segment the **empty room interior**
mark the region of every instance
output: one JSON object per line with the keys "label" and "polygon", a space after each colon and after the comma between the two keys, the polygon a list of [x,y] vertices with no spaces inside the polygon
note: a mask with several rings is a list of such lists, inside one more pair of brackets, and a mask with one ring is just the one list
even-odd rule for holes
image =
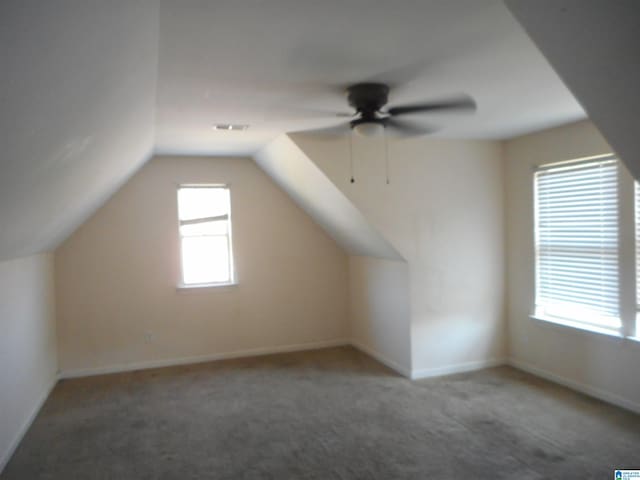
{"label": "empty room interior", "polygon": [[633,0],[400,0],[392,2],[361,0],[130,0],[2,0],[0,7],[0,480],[29,479],[573,479],[630,478],[640,470],[640,222],[639,40],[640,2]]}

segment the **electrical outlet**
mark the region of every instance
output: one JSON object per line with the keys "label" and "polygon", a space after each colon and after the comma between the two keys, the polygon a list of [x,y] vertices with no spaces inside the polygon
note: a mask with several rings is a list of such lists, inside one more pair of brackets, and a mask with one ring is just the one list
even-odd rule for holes
{"label": "electrical outlet", "polygon": [[153,333],[148,331],[144,333],[144,340],[147,344],[151,343],[153,339]]}

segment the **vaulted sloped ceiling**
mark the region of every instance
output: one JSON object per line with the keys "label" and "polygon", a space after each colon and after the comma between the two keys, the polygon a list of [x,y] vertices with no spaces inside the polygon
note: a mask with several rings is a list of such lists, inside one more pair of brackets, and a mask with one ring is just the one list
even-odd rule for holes
{"label": "vaulted sloped ceiling", "polygon": [[629,168],[636,178],[640,180],[640,135],[638,130],[640,110],[640,0],[556,0],[552,2],[539,2],[528,0],[506,0],[507,5],[586,110],[589,116]]}
{"label": "vaulted sloped ceiling", "polygon": [[[505,138],[584,118],[585,112],[500,0],[400,0],[385,3],[366,0],[113,0],[1,0],[0,11],[0,261],[54,248],[90,215],[154,153],[251,155],[283,133],[334,123],[337,119],[326,111],[344,111],[347,103],[335,86],[371,78],[386,81],[388,72],[413,70],[403,89],[392,89],[391,104],[434,99],[463,91],[477,99],[478,111],[472,116],[443,115],[425,118],[425,122],[443,127],[436,135],[454,138]],[[555,4],[596,9],[596,13],[574,16],[592,27],[599,9],[612,7],[605,25],[610,35],[631,26],[634,18],[621,6],[631,8],[633,0],[560,0],[551,7],[555,29],[538,27],[552,45],[547,49],[535,33],[534,21],[527,27],[554,63],[571,65],[566,72],[556,65],[624,159],[639,158],[633,121],[638,99],[631,90],[638,84],[631,37],[602,49],[596,44],[575,63],[559,31],[566,26]],[[573,77],[592,74],[599,62],[615,79],[597,95]],[[212,132],[212,123],[249,123],[249,130],[242,132]],[[520,14],[511,2],[519,18],[529,15],[540,23],[550,20],[523,1]],[[622,49],[623,55],[605,58],[612,49]],[[576,37],[589,41],[575,23]],[[603,32],[589,32],[604,41]],[[617,78],[622,70],[628,79]]]}
{"label": "vaulted sloped ceiling", "polygon": [[366,256],[394,260],[404,260],[397,251],[370,223],[361,212],[296,144],[288,135],[282,135],[258,151],[254,157],[257,164],[302,208],[347,252],[352,255]]}
{"label": "vaulted sloped ceiling", "polygon": [[102,0],[3,0],[0,4],[0,165],[0,260],[19,257],[53,248],[79,225],[115,191],[152,154],[153,140],[158,36],[158,7],[153,0],[106,1]]}

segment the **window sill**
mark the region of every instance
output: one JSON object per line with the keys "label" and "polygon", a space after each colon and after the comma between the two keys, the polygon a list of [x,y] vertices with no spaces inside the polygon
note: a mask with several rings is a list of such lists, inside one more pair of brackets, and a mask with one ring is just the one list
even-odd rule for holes
{"label": "window sill", "polygon": [[200,284],[195,284],[189,285],[181,284],[176,287],[177,292],[182,293],[197,293],[215,291],[224,291],[238,286],[238,282],[231,282],[227,283],[222,283]]}
{"label": "window sill", "polygon": [[[624,339],[625,337],[618,331],[583,324],[579,322],[563,319],[547,317],[540,315],[530,315],[530,318],[544,323],[561,327],[568,328],[585,332],[608,336],[613,338]],[[640,342],[640,339],[635,340]]]}

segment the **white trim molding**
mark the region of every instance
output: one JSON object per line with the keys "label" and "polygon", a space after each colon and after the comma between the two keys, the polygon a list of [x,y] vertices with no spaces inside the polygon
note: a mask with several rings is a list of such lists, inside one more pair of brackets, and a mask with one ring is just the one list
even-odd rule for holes
{"label": "white trim molding", "polygon": [[211,362],[221,360],[267,355],[281,353],[294,352],[350,345],[349,341],[345,339],[330,340],[288,345],[239,350],[235,351],[196,356],[164,359],[123,364],[100,367],[81,369],[74,369],[61,371],[59,375],[61,379],[78,378],[83,377],[140,370],[175,366]]}
{"label": "white trim molding", "polygon": [[455,364],[439,367],[423,369],[413,369],[411,372],[411,379],[414,380],[443,376],[474,371],[500,366],[507,364],[506,359],[489,359],[483,360]]}
{"label": "white trim molding", "polygon": [[640,414],[640,404],[636,402],[593,386],[572,380],[568,378],[537,367],[514,358],[510,358],[507,363],[514,368],[563,386],[586,395],[635,413]]}

